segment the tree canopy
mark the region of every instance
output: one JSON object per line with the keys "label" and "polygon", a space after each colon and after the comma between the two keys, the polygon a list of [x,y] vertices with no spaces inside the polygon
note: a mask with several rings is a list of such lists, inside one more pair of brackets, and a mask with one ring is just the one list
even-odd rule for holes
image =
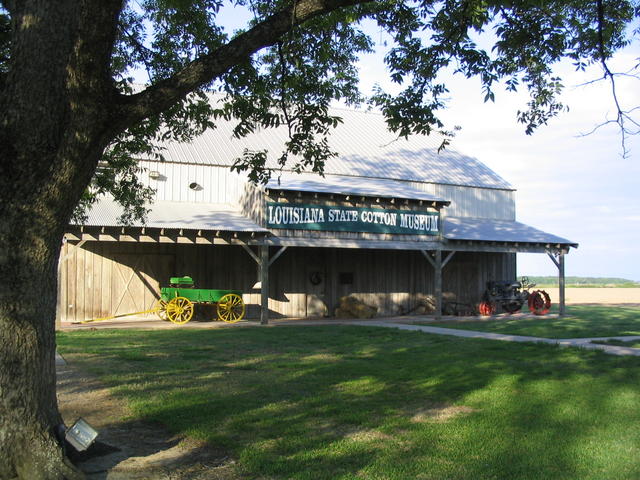
{"label": "tree canopy", "polygon": [[[554,75],[553,64],[569,58],[578,70],[596,62],[603,66],[603,77],[614,82],[614,73],[608,70],[607,62],[617,50],[629,44],[639,32],[632,27],[639,15],[639,3],[627,0],[565,1],[534,0],[526,1],[338,1],[303,0],[287,1],[241,0],[150,0],[122,3],[117,20],[115,37],[106,68],[113,87],[136,103],[158,102],[158,96],[171,89],[170,99],[130,124],[111,139],[90,186],[81,199],[81,205],[91,204],[99,194],[109,192],[128,208],[129,219],[144,215],[143,205],[153,193],[136,180],[137,157],[162,156],[157,140],[184,141],[208,128],[215,128],[216,118],[236,119],[235,133],[239,138],[257,129],[287,125],[290,137],[284,152],[268,152],[289,169],[322,171],[324,160],[332,154],[326,139],[340,119],[329,114],[331,101],[369,105],[381,110],[390,128],[400,136],[429,133],[433,129],[448,132],[438,116],[448,91],[441,75],[444,69],[481,80],[485,101],[493,100],[495,85],[504,84],[508,90],[527,89],[531,99],[516,115],[529,134],[565,108],[560,99],[562,79]],[[360,55],[371,51],[375,44],[370,31],[384,31],[391,39],[384,61],[391,79],[399,86],[398,95],[382,91],[360,92],[357,62]],[[19,2],[4,1],[5,9],[0,18],[0,74],[6,76],[11,64],[12,17],[20,15]],[[247,151],[234,168],[247,171],[254,182],[265,182],[270,173],[266,166],[267,151]],[[246,28],[229,34],[219,20],[221,10],[231,4],[250,12]],[[638,123],[618,106],[618,121],[625,135],[637,131]],[[144,71],[151,89],[133,86],[135,71]],[[495,40],[490,48],[480,46],[475,39],[483,32],[490,32]],[[225,96],[222,104],[212,104],[207,94],[215,91]]]}

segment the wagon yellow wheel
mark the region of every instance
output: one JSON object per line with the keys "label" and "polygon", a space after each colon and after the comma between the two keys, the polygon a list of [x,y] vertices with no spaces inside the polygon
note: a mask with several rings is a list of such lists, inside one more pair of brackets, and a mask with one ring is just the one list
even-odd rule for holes
{"label": "wagon yellow wheel", "polygon": [[159,318],[164,321],[168,320],[166,309],[167,305],[166,301],[162,299],[159,299],[156,305],[156,310],[155,312],[158,317]]}
{"label": "wagon yellow wheel", "polygon": [[166,314],[168,319],[172,322],[178,324],[183,324],[188,322],[192,318],[194,311],[194,305],[190,300],[184,297],[175,297],[166,304]]}
{"label": "wagon yellow wheel", "polygon": [[219,319],[228,323],[234,323],[241,320],[244,316],[245,312],[245,304],[240,296],[236,294],[230,293],[221,297],[217,304],[217,314]]}

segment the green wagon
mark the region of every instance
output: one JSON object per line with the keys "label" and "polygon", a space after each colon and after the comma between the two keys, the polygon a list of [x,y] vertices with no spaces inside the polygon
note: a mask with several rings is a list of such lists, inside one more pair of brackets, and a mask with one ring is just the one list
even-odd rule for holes
{"label": "green wagon", "polygon": [[161,287],[161,295],[155,310],[157,314],[161,319],[170,321],[177,324],[187,323],[192,317],[194,312],[194,304],[216,304],[217,318],[223,322],[234,323],[242,319],[245,314],[245,307],[241,291],[237,290],[205,289],[194,288],[194,280],[188,276],[182,277],[170,277],[170,287]]}

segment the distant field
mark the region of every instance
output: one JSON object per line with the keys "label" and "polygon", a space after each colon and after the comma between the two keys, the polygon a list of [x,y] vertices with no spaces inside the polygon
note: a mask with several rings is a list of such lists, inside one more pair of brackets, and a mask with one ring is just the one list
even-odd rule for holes
{"label": "distant field", "polygon": [[[566,276],[565,279],[565,285],[568,287],[583,288],[587,287],[598,288],[602,287],[613,288],[640,288],[640,283],[629,279],[613,277],[588,277]],[[529,280],[535,283],[539,286],[548,287],[558,287],[558,280],[557,276],[528,276]]]}
{"label": "distant field", "polygon": [[[578,284],[566,282],[565,285],[566,288],[640,288],[639,284],[635,283],[613,284],[602,285],[600,284]],[[535,282],[538,289],[539,288],[558,288],[558,282],[542,283]]]}
{"label": "distant field", "polygon": [[[595,288],[565,288],[566,304],[584,304],[588,303],[601,304],[640,304],[640,288],[609,288],[605,287]],[[559,299],[558,288],[551,287],[547,288],[542,287],[550,294],[553,303],[556,305]]]}

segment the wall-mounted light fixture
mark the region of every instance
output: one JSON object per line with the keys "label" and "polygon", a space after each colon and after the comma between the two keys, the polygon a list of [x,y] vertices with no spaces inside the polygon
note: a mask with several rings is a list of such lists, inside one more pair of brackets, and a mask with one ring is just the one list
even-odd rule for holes
{"label": "wall-mounted light fixture", "polygon": [[199,184],[197,182],[193,182],[189,184],[189,188],[194,191],[199,191],[203,190],[203,187]]}
{"label": "wall-mounted light fixture", "polygon": [[159,179],[161,175],[160,172],[153,170],[151,171],[149,171],[149,178],[153,180],[155,180]]}

